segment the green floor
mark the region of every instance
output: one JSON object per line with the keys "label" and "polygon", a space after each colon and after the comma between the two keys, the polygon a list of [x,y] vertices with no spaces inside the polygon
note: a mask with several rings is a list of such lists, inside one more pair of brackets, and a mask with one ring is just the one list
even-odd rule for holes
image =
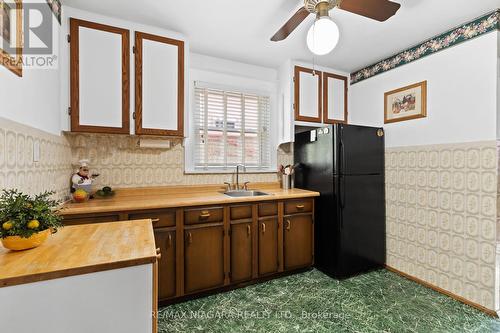
{"label": "green floor", "polygon": [[159,315],[159,332],[347,332],[500,332],[500,321],[492,318],[472,308],[385,270],[374,272],[340,282],[330,278],[316,270],[275,280],[241,289],[162,308]]}

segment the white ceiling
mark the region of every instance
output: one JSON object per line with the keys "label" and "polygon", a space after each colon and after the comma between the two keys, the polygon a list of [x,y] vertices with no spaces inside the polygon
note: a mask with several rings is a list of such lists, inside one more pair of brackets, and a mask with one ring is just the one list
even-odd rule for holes
{"label": "white ceiling", "polygon": [[[270,67],[278,67],[288,58],[312,62],[312,54],[308,51],[305,40],[307,31],[314,19],[312,15],[283,42],[274,43],[269,40],[274,33],[302,4],[301,0],[143,0],[139,1],[125,0],[63,0],[65,5],[171,30],[183,33],[188,38],[193,52],[242,62]],[[393,0],[403,5],[394,18],[382,23],[340,10],[335,9],[329,13],[337,23],[341,31],[341,39],[336,49],[331,54],[316,58],[317,64],[351,72],[371,64],[427,39],[500,7],[500,0]]]}

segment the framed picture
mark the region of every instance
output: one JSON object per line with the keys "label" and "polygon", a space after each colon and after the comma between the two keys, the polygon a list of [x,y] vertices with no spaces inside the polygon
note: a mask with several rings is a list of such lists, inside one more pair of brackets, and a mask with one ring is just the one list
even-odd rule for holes
{"label": "framed picture", "polygon": [[47,3],[53,13],[56,17],[59,23],[60,25],[61,23],[61,14],[62,8],[61,1],[59,0],[46,0]]}
{"label": "framed picture", "polygon": [[427,81],[422,82],[391,91],[385,93],[385,101],[384,105],[385,111],[384,124],[421,118],[425,118],[427,115]]}
{"label": "framed picture", "polygon": [[2,65],[17,75],[21,77],[23,65],[22,61],[23,49],[23,9],[21,0],[0,0],[0,65]]}

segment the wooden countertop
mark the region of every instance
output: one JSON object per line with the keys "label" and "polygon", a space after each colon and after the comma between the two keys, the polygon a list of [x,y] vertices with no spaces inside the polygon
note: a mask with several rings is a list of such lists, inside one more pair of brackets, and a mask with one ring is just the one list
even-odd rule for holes
{"label": "wooden countertop", "polygon": [[0,245],[0,287],[10,286],[83,274],[146,264],[156,262],[156,253],[154,236],[151,220],[142,220],[140,221],[129,221],[69,226],[60,229],[57,233],[50,236],[44,244],[34,249],[16,252],[7,250]]}
{"label": "wooden countertop", "polygon": [[254,197],[245,197],[233,198],[223,194],[224,188],[218,185],[196,186],[138,188],[117,190],[116,195],[111,198],[103,199],[93,199],[83,203],[69,203],[64,206],[61,212],[64,215],[76,215],[128,211],[154,209],[211,205],[229,204],[249,202],[257,202],[275,200],[283,200],[296,198],[315,197],[320,195],[319,193],[300,189],[282,190],[276,183],[263,183],[261,184],[254,184],[251,189],[260,190],[270,195]]}

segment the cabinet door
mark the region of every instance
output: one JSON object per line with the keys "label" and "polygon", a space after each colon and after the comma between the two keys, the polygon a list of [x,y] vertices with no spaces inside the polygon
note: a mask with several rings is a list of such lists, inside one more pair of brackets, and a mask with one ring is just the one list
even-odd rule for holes
{"label": "cabinet door", "polygon": [[252,278],[252,261],[253,257],[252,252],[252,222],[247,223],[233,224],[231,226],[231,249],[230,255],[231,259],[230,263],[231,271],[231,283],[249,280]]}
{"label": "cabinet door", "polygon": [[71,132],[126,133],[130,132],[129,124],[130,88],[129,72],[130,60],[129,31],[124,29],[70,18],[70,62]]}
{"label": "cabinet door", "polygon": [[223,224],[215,226],[207,226],[185,229],[185,251],[184,255],[185,265],[185,292],[188,293],[216,287],[224,285],[224,254],[223,247],[224,245]]}
{"label": "cabinet door", "polygon": [[314,122],[321,123],[322,95],[321,86],[322,88],[321,72],[306,68],[295,66],[294,89],[295,100],[294,104],[295,112],[295,120],[298,121]]}
{"label": "cabinet door", "polygon": [[272,218],[259,221],[258,245],[259,255],[258,259],[259,275],[266,275],[274,273],[278,271],[278,218]]}
{"label": "cabinet door", "polygon": [[184,42],[164,37],[143,33],[137,31],[135,36],[136,54],[136,104],[135,118],[136,134],[178,136],[183,137],[184,117]]}
{"label": "cabinet door", "polygon": [[284,269],[289,270],[302,267],[306,267],[312,265],[313,259],[313,219],[312,215],[293,215],[284,217]]}
{"label": "cabinet door", "polygon": [[348,109],[348,96],[347,92],[348,86],[348,81],[347,77],[342,76],[330,73],[323,72],[323,122],[328,124],[341,123],[347,123]]}
{"label": "cabinet door", "polygon": [[154,231],[156,247],[160,249],[161,257],[158,263],[159,267],[158,282],[159,286],[158,297],[161,300],[173,297],[176,295],[176,233],[174,230],[156,229]]}

